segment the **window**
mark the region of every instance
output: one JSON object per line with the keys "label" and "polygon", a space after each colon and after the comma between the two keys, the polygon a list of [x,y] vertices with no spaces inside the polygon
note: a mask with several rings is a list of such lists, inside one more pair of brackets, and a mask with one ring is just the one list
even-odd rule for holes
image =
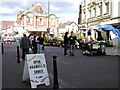
{"label": "window", "polygon": [[72,27],[74,28],[74,24]]}
{"label": "window", "polygon": [[69,29],[68,27],[68,31],[69,33]]}
{"label": "window", "polygon": [[86,17],[86,13],[84,11],[84,20]]}
{"label": "window", "polygon": [[109,13],[109,2],[108,2],[104,5],[106,5],[106,10],[107,12],[105,13]]}
{"label": "window", "polygon": [[53,27],[54,23],[54,19],[51,19],[50,21],[50,25],[52,25]]}
{"label": "window", "polygon": [[98,8],[100,8],[100,15],[102,15],[102,5]]}
{"label": "window", "polygon": [[88,18],[90,18],[90,10],[88,10]]}
{"label": "window", "polygon": [[74,28],[72,28],[72,31],[74,31]]}
{"label": "window", "polygon": [[92,11],[90,9],[90,19],[92,16]]}
{"label": "window", "polygon": [[93,17],[96,17],[96,8],[94,8],[93,11]]}
{"label": "window", "polygon": [[100,14],[100,7],[98,6],[96,10],[96,13],[98,17]]}
{"label": "window", "polygon": [[82,14],[82,20],[84,20],[84,11]]}
{"label": "window", "polygon": [[30,17],[28,17],[28,23],[31,24],[32,24],[32,18]]}
{"label": "window", "polygon": [[83,6],[87,5],[86,4],[86,0],[83,1]]}
{"label": "window", "polygon": [[43,22],[42,18],[38,19],[40,20],[40,25],[44,23]]}
{"label": "window", "polygon": [[91,10],[88,10],[88,18],[91,18],[92,16],[92,14]]}

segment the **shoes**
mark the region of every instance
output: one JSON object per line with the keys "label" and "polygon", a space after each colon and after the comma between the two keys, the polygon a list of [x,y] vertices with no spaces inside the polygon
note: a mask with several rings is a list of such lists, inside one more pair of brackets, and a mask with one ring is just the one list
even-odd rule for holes
{"label": "shoes", "polygon": [[21,59],[20,57],[20,61],[23,61],[22,57]]}
{"label": "shoes", "polygon": [[75,56],[73,53],[72,56]]}
{"label": "shoes", "polygon": [[74,56],[74,54],[70,54],[70,56]]}
{"label": "shoes", "polygon": [[20,57],[20,62],[24,62],[26,60],[21,58]]}
{"label": "shoes", "polygon": [[69,56],[67,54],[63,56]]}

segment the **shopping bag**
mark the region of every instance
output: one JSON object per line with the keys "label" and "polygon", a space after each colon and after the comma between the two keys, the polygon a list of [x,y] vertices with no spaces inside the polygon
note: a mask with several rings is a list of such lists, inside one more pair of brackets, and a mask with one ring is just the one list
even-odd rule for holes
{"label": "shopping bag", "polygon": [[29,48],[29,54],[32,54],[33,52],[31,48]]}

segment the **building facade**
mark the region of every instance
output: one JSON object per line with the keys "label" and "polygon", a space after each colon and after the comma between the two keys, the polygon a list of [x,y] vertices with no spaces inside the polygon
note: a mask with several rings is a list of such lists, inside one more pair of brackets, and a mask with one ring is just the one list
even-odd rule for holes
{"label": "building facade", "polygon": [[52,14],[48,14],[48,13],[43,7],[42,9],[41,3],[37,2],[34,4],[33,4],[31,8],[24,11],[20,11],[17,15],[17,26],[24,28],[23,29],[23,31],[34,32],[42,33],[49,32],[51,36],[52,35],[57,35],[54,33],[57,29],[58,17],[57,19],[56,15]]}
{"label": "building facade", "polygon": [[13,31],[14,33],[12,26],[13,28],[14,22],[15,21],[1,21],[1,29],[3,34],[9,34],[13,35]]}
{"label": "building facade", "polygon": [[[79,25],[81,29],[84,28],[86,28],[86,32],[85,32],[87,35],[87,30],[91,29],[95,29],[96,26],[107,25],[113,25],[115,27],[119,26],[120,24],[120,0],[81,0],[81,21],[80,25]],[[93,32],[94,34],[94,31]]]}
{"label": "building facade", "polygon": [[66,32],[70,33],[72,30],[76,35],[78,31],[78,26],[75,22],[71,22],[67,21],[69,22],[61,23],[58,28],[59,34],[58,32],[59,37],[62,37],[65,33]]}

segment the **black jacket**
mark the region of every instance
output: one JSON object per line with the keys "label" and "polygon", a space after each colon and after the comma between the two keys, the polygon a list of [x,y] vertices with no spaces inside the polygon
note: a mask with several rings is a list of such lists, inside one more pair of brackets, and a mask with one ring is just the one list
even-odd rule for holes
{"label": "black jacket", "polygon": [[70,45],[75,45],[76,37],[77,36],[69,36],[69,41]]}
{"label": "black jacket", "polygon": [[64,37],[64,44],[69,44],[69,39],[66,34]]}
{"label": "black jacket", "polygon": [[39,37],[37,38],[39,45],[43,45],[44,39],[44,38]]}

